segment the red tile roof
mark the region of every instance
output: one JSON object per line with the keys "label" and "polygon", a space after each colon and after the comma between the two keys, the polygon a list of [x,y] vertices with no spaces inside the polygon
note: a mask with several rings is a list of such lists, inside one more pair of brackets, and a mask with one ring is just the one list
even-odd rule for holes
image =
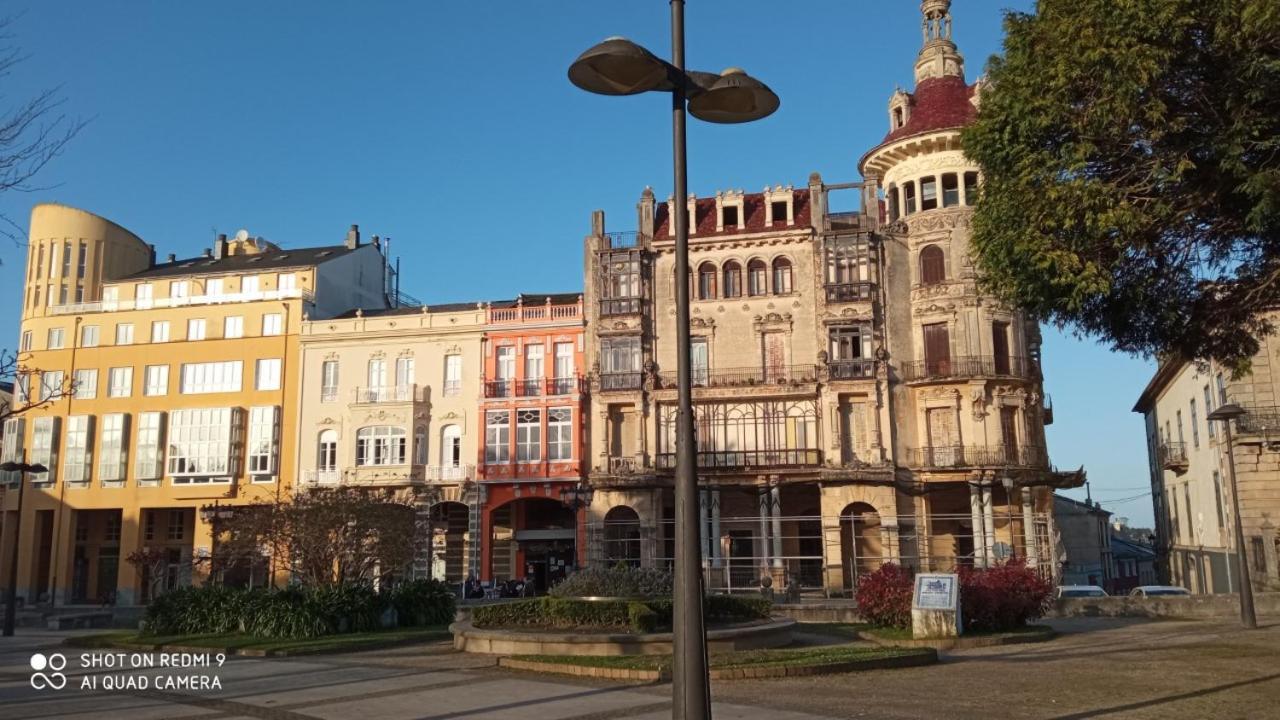
{"label": "red tile roof", "polygon": [[[766,210],[763,192],[743,195],[745,216],[743,226],[726,228],[717,233],[716,197],[698,198],[696,206],[696,227],[691,233],[692,237],[770,232],[787,229],[785,218],[769,227],[765,225]],[[793,190],[793,209],[794,223],[791,228],[809,227],[811,214],[808,190]],[[655,210],[655,221],[654,242],[674,241],[668,229],[668,204],[664,201],[657,203]]]}
{"label": "red tile roof", "polygon": [[961,127],[968,124],[976,117],[977,109],[971,101],[976,86],[966,84],[963,78],[954,76],[936,77],[920,81],[911,96],[911,108],[908,121],[904,126],[893,130],[883,139],[882,145],[902,138],[933,131]]}

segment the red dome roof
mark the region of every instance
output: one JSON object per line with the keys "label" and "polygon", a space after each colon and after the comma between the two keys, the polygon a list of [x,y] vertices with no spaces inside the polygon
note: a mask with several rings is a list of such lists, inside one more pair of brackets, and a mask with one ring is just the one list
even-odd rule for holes
{"label": "red dome roof", "polygon": [[888,133],[881,145],[906,137],[934,131],[961,127],[968,124],[976,117],[977,109],[972,102],[976,86],[968,85],[961,76],[945,76],[925,79],[918,83],[914,93],[910,94],[911,106],[908,121],[905,125]]}

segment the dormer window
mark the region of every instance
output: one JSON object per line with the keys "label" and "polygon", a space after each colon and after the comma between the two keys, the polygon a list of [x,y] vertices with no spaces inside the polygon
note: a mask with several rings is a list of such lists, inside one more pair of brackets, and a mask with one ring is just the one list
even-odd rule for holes
{"label": "dormer window", "polygon": [[785,225],[790,226],[794,224],[794,190],[792,186],[784,186],[778,185],[771,189],[766,187],[763,194],[764,206],[766,214],[765,221],[767,226]]}
{"label": "dormer window", "polygon": [[899,107],[893,109],[893,123],[894,129],[902,128],[905,124],[905,117],[903,107]]}
{"label": "dormer window", "polygon": [[774,201],[770,203],[771,207],[771,212],[774,223],[784,221],[787,215],[787,203],[783,201]]}
{"label": "dormer window", "polygon": [[719,191],[716,196],[717,220],[717,231],[733,230],[740,229],[744,226],[745,212],[745,196],[741,190]]}
{"label": "dormer window", "polygon": [[[696,196],[690,194],[687,202],[688,224],[688,231],[691,236],[697,232],[697,201]],[[668,234],[671,238],[675,236],[675,204],[674,195],[667,200],[668,210]]]}
{"label": "dormer window", "polygon": [[738,207],[724,207],[722,211],[723,213],[723,226],[726,228],[736,228],[740,226],[739,211]]}

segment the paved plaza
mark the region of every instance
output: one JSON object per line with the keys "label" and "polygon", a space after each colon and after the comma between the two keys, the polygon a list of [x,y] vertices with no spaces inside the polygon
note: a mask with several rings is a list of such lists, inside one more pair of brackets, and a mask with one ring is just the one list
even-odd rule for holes
{"label": "paved plaza", "polygon": [[[806,678],[715,683],[715,717],[790,720],[825,717],[867,718],[1280,718],[1280,623],[1249,634],[1228,623],[1091,620],[1055,621],[1066,634],[1051,643],[982,649],[950,654],[942,664],[930,667]],[[79,669],[81,652],[68,652],[67,683],[63,690],[32,689],[31,654],[55,654],[64,634],[30,631],[0,641],[0,718],[22,720],[41,718],[157,720],[161,718],[299,720],[453,719],[588,720],[612,718],[656,719],[670,717],[669,685],[631,686],[598,681],[558,679],[499,670],[490,658],[455,653],[444,643],[371,652],[292,659],[231,658],[222,668],[174,670]],[[155,677],[216,676],[222,689],[203,691],[155,688]],[[149,689],[102,690],[106,682],[136,682],[141,675],[153,679]],[[86,681],[98,685],[97,691],[80,689]]]}

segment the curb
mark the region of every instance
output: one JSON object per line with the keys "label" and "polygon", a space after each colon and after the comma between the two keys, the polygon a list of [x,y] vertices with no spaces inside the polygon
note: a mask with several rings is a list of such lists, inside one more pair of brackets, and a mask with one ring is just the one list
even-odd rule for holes
{"label": "curb", "polygon": [[[812,676],[871,670],[917,667],[934,664],[939,660],[937,650],[926,649],[930,651],[893,657],[804,665],[778,665],[750,667],[711,669],[708,676],[713,680],[738,680]],[[670,668],[652,669],[629,669],[542,662],[503,657],[498,659],[498,666],[507,669],[602,679],[638,682],[669,682],[672,678]]]}
{"label": "curb", "polygon": [[963,650],[1008,645],[1047,642],[1059,636],[1058,632],[1046,626],[1036,626],[1037,630],[1032,632],[1012,633],[942,639],[896,639],[881,637],[870,631],[864,630],[857,633],[859,639],[867,641],[882,647],[907,648],[931,648],[938,651],[953,650]]}

